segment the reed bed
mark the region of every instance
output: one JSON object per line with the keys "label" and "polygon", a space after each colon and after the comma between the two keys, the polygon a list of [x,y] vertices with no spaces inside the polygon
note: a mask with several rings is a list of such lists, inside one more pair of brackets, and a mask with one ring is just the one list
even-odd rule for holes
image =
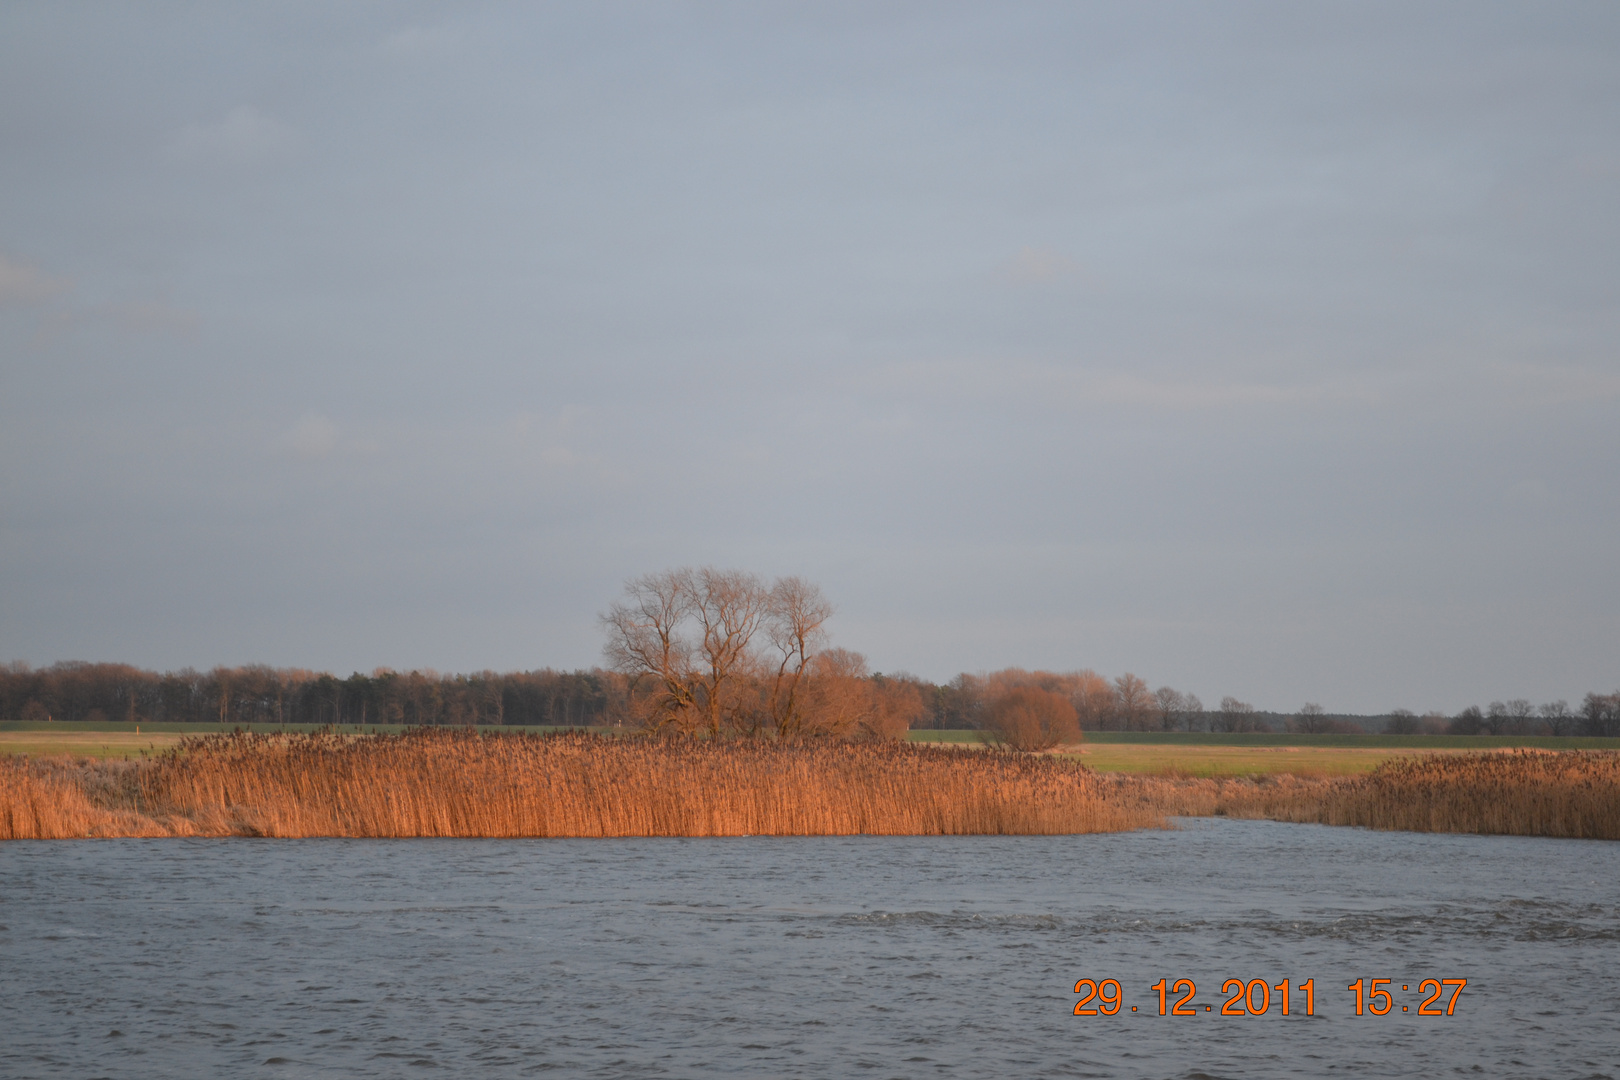
{"label": "reed bed", "polygon": [[13,762],[0,765],[0,838],[157,835],[312,837],[618,837],[641,836],[1067,834],[1163,826],[1163,815],[1144,802],[1124,803],[1106,796],[1107,785],[1091,771],[1051,758],[882,744],[745,742],[607,738],[577,733],[543,736],[422,730],[395,736],[261,735],[240,733],[186,740],[171,752],[117,771],[103,766]]}
{"label": "reed bed", "polygon": [[1068,834],[1163,826],[1166,816],[1229,816],[1398,830],[1620,839],[1620,753],[1512,751],[1399,759],[1361,777],[1208,778],[1097,773],[1053,757],[907,745],[607,738],[579,733],[543,736],[419,730],[400,735],[363,736],[231,734],[188,739],[159,757],[136,762],[0,759],[0,839],[111,836],[586,837],[642,836]]}
{"label": "reed bed", "polygon": [[0,758],[0,840],[8,839],[188,835],[184,827],[170,828],[137,810],[136,766],[129,763],[84,760]]}
{"label": "reed bed", "polygon": [[1435,755],[1392,761],[1369,774],[1331,786],[1321,796],[1278,807],[1268,817],[1382,829],[1620,840],[1620,754],[1612,751],[1511,751],[1460,755]]}
{"label": "reed bed", "polygon": [[1469,754],[1438,754],[1393,760],[1362,776],[1326,779],[1275,775],[1249,779],[1127,776],[1116,774],[1111,798],[1124,804],[1151,808],[1168,815],[1241,817],[1407,831],[1491,834],[1620,840],[1620,754],[1610,751],[1567,751],[1512,750]]}

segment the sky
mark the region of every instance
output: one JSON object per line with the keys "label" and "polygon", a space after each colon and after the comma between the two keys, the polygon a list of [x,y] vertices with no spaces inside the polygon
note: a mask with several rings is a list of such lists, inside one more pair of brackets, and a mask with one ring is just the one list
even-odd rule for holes
{"label": "sky", "polygon": [[1620,13],[1607,3],[1067,4],[817,3],[793,4],[7,4],[0,7],[0,661],[111,660],[160,669],[260,662],[335,671],[572,668],[602,663],[599,617],[633,575],[692,564],[809,578],[836,604],[832,638],[881,669],[934,678],[1015,666],[1121,674],[1270,709],[1453,711],[1494,699],[1569,700],[1620,686]]}

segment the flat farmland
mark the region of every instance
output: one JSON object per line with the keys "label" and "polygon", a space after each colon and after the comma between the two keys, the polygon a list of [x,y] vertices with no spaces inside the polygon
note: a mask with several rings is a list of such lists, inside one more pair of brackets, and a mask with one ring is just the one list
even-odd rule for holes
{"label": "flat farmland", "polygon": [[[1305,777],[1353,776],[1368,772],[1395,758],[1531,747],[1548,750],[1600,749],[1620,751],[1620,739],[1606,738],[1528,736],[1431,736],[1243,734],[1088,732],[1082,744],[1058,748],[1058,753],[1069,756],[1098,771],[1150,775],[1213,777],[1289,774]],[[977,732],[948,730],[912,731],[912,741],[958,745],[981,745]]]}
{"label": "flat farmland", "polygon": [[127,731],[0,731],[0,755],[67,756],[75,758],[119,759],[139,758],[142,753],[155,754],[174,746],[183,736],[177,733],[139,733]]}
{"label": "flat farmland", "polygon": [[1069,751],[1080,762],[1101,772],[1212,777],[1282,774],[1317,777],[1347,776],[1365,773],[1394,758],[1463,751],[1439,748],[1339,747],[1268,747],[1118,743],[1081,745],[1077,752]]}

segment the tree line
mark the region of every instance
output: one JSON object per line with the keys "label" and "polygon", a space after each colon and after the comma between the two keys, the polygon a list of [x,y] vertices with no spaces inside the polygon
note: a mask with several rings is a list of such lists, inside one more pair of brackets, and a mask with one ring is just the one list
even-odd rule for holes
{"label": "tree line", "polygon": [[[873,673],[860,653],[830,645],[826,625],[834,610],[817,586],[793,576],[768,582],[751,573],[706,567],[669,570],[631,579],[622,598],[601,615],[607,668],[454,674],[384,669],[340,679],[331,673],[256,665],[158,673],[118,663],[61,662],[37,671],[21,663],[0,667],[0,720],[311,724],[617,726],[688,735],[895,739],[911,728],[978,729],[1021,747],[1051,746],[1084,731],[1342,732],[1370,730],[1365,718],[1334,717],[1314,702],[1283,718],[1228,695],[1209,710],[1195,694],[1157,687],[1130,672],[1111,679],[1089,669],[1065,672],[1010,668],[935,684],[906,673]],[[1523,698],[1465,709],[1455,717],[1398,710],[1375,725],[1388,733],[1620,735],[1620,694],[1588,693],[1578,711],[1561,701],[1534,707]]]}
{"label": "tree line", "polygon": [[[380,669],[343,678],[324,672],[257,665],[157,672],[123,664],[68,661],[37,669],[21,663],[0,666],[0,721],[185,722],[225,723],[602,726],[638,724],[627,674],[604,668],[458,674]],[[1177,731],[1503,735],[1574,735],[1620,737],[1620,693],[1588,693],[1576,709],[1561,701],[1534,706],[1522,698],[1469,707],[1454,715],[1396,710],[1384,717],[1333,715],[1312,703],[1291,714],[1263,713],[1231,696],[1207,710],[1196,696],[1164,687],[1148,692],[1144,681],[1129,673],[1111,680],[1089,670],[1062,673],[1012,668],[986,674],[962,674],[941,685],[904,673],[866,673],[858,653],[829,656],[826,669],[855,680],[853,701],[845,700],[837,715],[893,728],[898,717],[911,728],[984,729],[990,724],[993,704],[1014,689],[1032,688],[1060,695],[1075,709],[1076,725],[1082,731]]]}
{"label": "tree line", "polygon": [[401,724],[447,726],[486,724],[585,726],[611,722],[614,697],[623,693],[622,678],[603,670],[444,674],[428,670],[400,672],[387,669],[341,678],[325,672],[254,665],[158,673],[123,664],[69,661],[36,670],[19,663],[0,668],[0,718],[9,721],[115,721],[161,723]]}

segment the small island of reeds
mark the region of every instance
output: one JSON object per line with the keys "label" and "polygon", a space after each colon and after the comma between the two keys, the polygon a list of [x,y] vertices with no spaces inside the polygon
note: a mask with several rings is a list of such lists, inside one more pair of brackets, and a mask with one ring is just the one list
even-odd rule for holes
{"label": "small island of reeds", "polygon": [[147,836],[386,837],[581,837],[1040,834],[1104,832],[1163,825],[1163,814],[1138,800],[1119,800],[1093,772],[1056,757],[919,747],[894,743],[610,737],[580,733],[533,735],[421,729],[402,734],[369,736],[232,734],[189,739],[159,757],[127,762],[16,760],[0,763],[0,838]]}
{"label": "small island of reeds", "polygon": [[484,734],[471,729],[413,729],[401,734],[222,734],[188,738],[158,756],[122,761],[53,757],[0,759],[0,839],[193,836],[330,837],[646,837],[1080,834],[1166,826],[1170,816],[1223,816],[1398,830],[1620,840],[1620,754],[1603,751],[1514,751],[1428,755],[1391,761],[1362,776],[1322,778],[1285,774],[1221,778],[1097,773],[1060,754],[883,742],[504,733]]}

